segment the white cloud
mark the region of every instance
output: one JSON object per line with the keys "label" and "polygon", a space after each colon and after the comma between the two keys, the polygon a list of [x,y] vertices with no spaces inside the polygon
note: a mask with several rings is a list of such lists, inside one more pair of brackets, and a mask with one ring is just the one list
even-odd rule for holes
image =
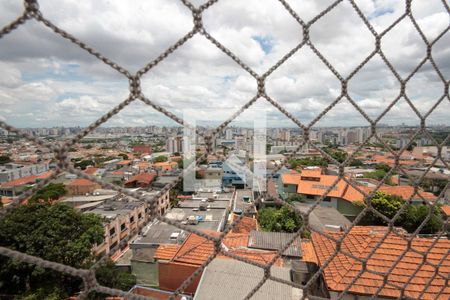
{"label": "white cloud", "polygon": [[[108,66],[34,21],[29,22],[0,40],[0,103],[0,114],[12,125],[22,127],[30,126],[87,125],[127,97],[127,79]],[[39,0],[42,13],[50,20],[121,65],[134,72],[156,57],[190,30],[193,26],[191,12],[178,0],[134,1],[103,1]],[[205,113],[215,119],[226,118],[256,95],[256,82],[249,74],[202,36],[196,35],[142,78],[143,91],[148,98],[180,116],[185,108],[199,114],[207,110],[218,110],[217,114]],[[301,41],[302,28],[277,0],[260,1],[220,0],[204,13],[203,22],[207,31],[259,74],[267,70]],[[268,77],[266,89],[269,95],[305,123],[310,122],[340,94],[340,82],[309,48],[305,46]],[[345,78],[374,48],[374,39],[348,2],[344,1],[311,26],[310,35],[312,42]],[[372,118],[376,118],[398,96],[400,84],[377,54],[349,82],[349,94]],[[425,44],[409,19],[405,19],[382,38],[382,50],[402,77],[406,77],[425,56]],[[431,66],[427,63],[407,85],[408,95],[421,112],[427,111],[444,92],[442,83]],[[413,1],[413,14],[427,38],[434,38],[450,24],[448,14],[440,1]],[[395,0],[360,0],[356,2],[378,32],[384,30],[404,12],[404,2]],[[168,124],[168,119],[144,104],[123,111],[107,124],[140,125]],[[359,125],[365,122],[353,106],[345,101],[334,108],[320,121],[320,125]],[[450,75],[449,32],[434,46],[433,55],[446,81]],[[315,1],[288,1],[303,20],[308,21],[333,2]],[[0,2],[0,24],[6,24],[20,14],[21,6],[12,0]],[[381,120],[386,123],[399,123],[409,118],[401,109],[408,109],[403,100]],[[448,111],[441,109],[431,116],[448,123]],[[267,110],[283,124],[287,120],[268,104]],[[258,39],[265,39],[268,44],[261,44]]]}

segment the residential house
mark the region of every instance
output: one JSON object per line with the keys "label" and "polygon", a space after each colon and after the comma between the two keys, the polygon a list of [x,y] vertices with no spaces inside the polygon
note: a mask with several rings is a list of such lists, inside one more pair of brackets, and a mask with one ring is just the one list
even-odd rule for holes
{"label": "residential house", "polygon": [[[340,247],[341,251],[336,256],[332,256],[336,250],[336,242],[321,234],[312,233],[312,241],[313,253],[309,252],[308,256],[303,257],[319,267],[324,267],[322,279],[330,299],[370,299],[378,292],[377,299],[391,299],[395,298],[408,299],[450,299],[450,287],[447,282],[450,274],[450,260],[446,259],[450,245],[450,240],[446,239],[433,240],[433,239],[413,237],[408,249],[409,242],[399,233],[387,233],[389,227],[377,226],[355,226],[343,240]],[[344,232],[329,232],[329,236],[337,240],[343,238]],[[367,260],[364,270],[361,260]],[[354,256],[355,259],[343,253],[344,251]],[[342,295],[343,290],[347,290],[346,294]]]}
{"label": "residential house", "polygon": [[81,195],[92,194],[95,190],[100,188],[101,186],[97,183],[87,179],[81,178],[77,178],[65,183],[65,187],[68,193],[68,195]]}
{"label": "residential house", "polygon": [[[247,263],[231,259],[215,258],[204,270],[193,300],[213,300],[244,299],[259,283],[264,276],[264,269]],[[301,289],[270,279],[268,279],[250,299],[268,300],[277,299],[302,299],[303,293]],[[288,282],[291,282],[291,272],[290,268],[276,266],[271,268],[271,276],[275,277]]]}
{"label": "residential house", "polygon": [[[364,199],[364,195],[361,191],[368,195],[373,190],[375,186],[364,185],[348,177],[344,180],[335,175],[325,175],[320,168],[302,169],[301,173],[293,172],[282,174],[279,178],[278,191],[281,198],[286,199],[292,194],[298,194],[304,197],[305,203],[314,203],[324,195],[329,190],[320,205],[333,207],[346,217],[352,220],[361,212]],[[381,185],[378,190],[385,193],[399,196],[406,200],[411,197],[412,204],[421,204],[425,201],[435,201],[437,197],[431,193],[419,190],[417,194],[414,191],[414,187],[410,186],[399,186]],[[357,190],[353,185],[359,186]],[[349,184],[350,180],[353,184]]]}
{"label": "residential house", "polygon": [[[190,234],[182,244],[178,247],[161,245],[156,252],[155,259],[158,260],[159,270],[159,287],[165,290],[174,291],[202,265],[214,252],[214,243],[210,240],[195,234]],[[228,233],[223,240],[224,251],[229,253],[251,261],[262,266],[273,260],[276,255],[276,251],[268,251],[252,249],[247,248],[249,235],[245,233],[244,234]],[[201,273],[199,273],[187,287],[184,291],[188,294],[194,294],[200,281]],[[217,237],[221,234],[217,232],[204,232],[211,236]],[[282,266],[282,260],[278,259],[275,263],[276,266]],[[227,259],[229,257],[219,253],[218,257]]]}
{"label": "residential house", "polygon": [[125,183],[125,187],[130,188],[134,188],[138,187],[145,188],[149,187],[150,185],[157,176],[157,174],[155,173],[140,173],[129,178]]}
{"label": "residential house", "polygon": [[52,175],[52,171],[47,171],[38,175],[34,175],[23,177],[6,182],[0,185],[0,196],[15,197],[21,194],[30,188],[35,184],[41,180],[47,179]]}
{"label": "residential house", "polygon": [[164,162],[157,162],[153,164],[153,168],[163,173],[168,171],[172,171],[172,170],[177,168],[178,167],[178,163],[174,161],[168,161]]}
{"label": "residential house", "polygon": [[164,253],[179,246],[185,239],[187,235],[183,230],[163,222],[155,221],[146,226],[141,230],[141,234],[130,244],[132,255],[130,262],[132,274],[136,276],[137,284],[142,285],[155,287],[159,286],[158,263],[155,258],[155,254],[159,246],[163,245],[159,251]]}

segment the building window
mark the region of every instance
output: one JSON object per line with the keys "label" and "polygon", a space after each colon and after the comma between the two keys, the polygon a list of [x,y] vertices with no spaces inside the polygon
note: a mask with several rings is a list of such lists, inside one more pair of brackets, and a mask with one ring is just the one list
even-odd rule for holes
{"label": "building window", "polygon": [[109,248],[111,250],[115,247],[117,246],[118,242],[117,241],[112,244],[111,245]]}
{"label": "building window", "polygon": [[316,197],[313,195],[306,195],[306,198],[309,199],[313,199]]}
{"label": "building window", "polygon": [[126,230],[126,226],[125,223],[122,223],[120,229],[121,227],[121,232],[125,231]]}
{"label": "building window", "polygon": [[139,213],[138,215],[138,219],[142,219],[142,213]]}
{"label": "building window", "polygon": [[115,234],[115,228],[111,228],[109,232],[109,234],[112,238]]}
{"label": "building window", "polygon": [[325,202],[331,202],[331,198],[330,197],[326,197],[322,200]]}
{"label": "building window", "polygon": [[131,224],[134,223],[134,216],[130,217],[130,222]]}

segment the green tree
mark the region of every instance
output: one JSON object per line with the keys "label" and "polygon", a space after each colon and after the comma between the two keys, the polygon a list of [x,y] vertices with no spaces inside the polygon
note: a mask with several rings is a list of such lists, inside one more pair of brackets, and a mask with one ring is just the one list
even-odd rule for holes
{"label": "green tree", "polygon": [[11,162],[11,160],[9,156],[7,155],[1,155],[0,158],[0,165],[1,165]]}
{"label": "green tree", "polygon": [[351,166],[355,167],[359,167],[363,166],[363,162],[359,159],[352,159],[349,164]]}
{"label": "green tree", "polygon": [[335,146],[329,146],[322,149],[322,150],[328,154],[333,158],[340,163],[344,162],[347,158],[347,153],[339,149]]}
{"label": "green tree", "polygon": [[77,169],[78,167],[81,168],[83,170],[84,170],[89,166],[95,166],[95,162],[92,160],[88,159],[86,160],[82,160],[74,163],[74,165]]}
{"label": "green tree", "polygon": [[258,216],[258,221],[263,231],[278,232],[290,232],[290,233],[298,231],[302,225],[302,220],[299,214],[292,210],[284,206],[280,208],[274,208],[272,207],[260,209]]}
{"label": "green tree", "polygon": [[[381,169],[378,169],[372,172],[368,172],[364,173],[364,177],[374,179],[378,181],[382,180],[385,176],[387,172],[385,170]],[[388,177],[385,182],[387,184],[392,185],[391,177]]]}
{"label": "green tree", "polygon": [[[410,204],[395,221],[394,225],[403,227],[404,229],[410,233],[414,232],[426,219],[430,212],[430,207],[424,204],[414,205]],[[379,212],[388,218],[392,219],[405,202],[402,198],[394,195],[390,195],[382,192],[377,192],[372,199],[372,206]],[[441,229],[443,224],[440,206],[433,209],[430,218],[422,228],[419,233],[428,234],[435,233]],[[360,223],[363,225],[385,225],[387,224],[384,219],[376,215],[371,211],[369,211]]]}
{"label": "green tree", "polygon": [[299,202],[303,202],[301,203],[305,202],[305,197],[299,194],[290,194],[287,199],[288,202],[295,202],[293,201]]}
{"label": "green tree", "polygon": [[185,160],[181,159],[177,161],[177,165],[179,169],[183,169],[184,167],[184,161]]}
{"label": "green tree", "polygon": [[324,167],[328,166],[328,164],[327,160],[322,157],[308,157],[304,158],[298,159],[293,159],[289,160],[289,163],[292,169],[295,169],[300,166],[324,166]]}
{"label": "green tree", "polygon": [[154,159],[154,162],[164,162],[168,161],[168,157],[163,155],[161,155],[157,157]]}
{"label": "green tree", "polygon": [[[382,192],[377,192],[372,199],[371,202],[372,207],[385,216],[390,219],[392,219],[400,208],[401,208],[404,202],[402,198],[397,196],[393,196]],[[382,218],[375,214],[371,210],[363,217],[363,225],[385,225],[386,223]]]}
{"label": "green tree", "polygon": [[391,169],[391,167],[386,164],[382,163],[381,164],[377,164],[375,167],[376,170],[382,170],[386,173],[390,171]]}
{"label": "green tree", "polygon": [[[122,290],[127,291],[136,284],[136,277],[133,275],[124,271],[117,270],[114,262],[109,259],[107,262],[102,264],[96,271],[96,277],[99,284],[105,286]],[[90,294],[88,298],[93,300],[95,299],[102,300],[106,297],[111,295],[97,293],[95,292]]]}
{"label": "green tree", "polygon": [[[104,229],[101,218],[97,215],[91,214],[83,214],[64,204],[59,203],[54,205],[34,203],[30,203],[9,211],[0,221],[0,246],[15,250],[48,260],[79,268],[88,268],[94,263],[95,257],[92,252],[93,246],[102,242],[104,235]],[[31,264],[23,263],[17,260],[0,256],[0,294],[16,295],[19,299],[65,299],[81,290],[82,279]],[[127,287],[134,284],[132,278],[117,271],[111,263],[99,268],[98,281],[107,286],[120,288]]]}
{"label": "green tree", "polygon": [[68,192],[65,189],[64,184],[60,183],[58,184],[50,183],[45,187],[41,189],[31,197],[29,201],[32,202],[39,202],[37,201],[42,200],[45,202],[49,202],[49,200],[57,200]]}
{"label": "green tree", "polygon": [[[411,205],[406,208],[406,212],[401,220],[400,224],[403,228],[409,232],[413,232],[422,224],[429,214],[431,208],[427,205]],[[420,233],[425,234],[431,234],[439,231],[443,223],[442,219],[442,215],[440,207],[434,207],[429,220],[425,223],[420,232]]]}
{"label": "green tree", "polygon": [[[79,268],[87,267],[94,261],[91,251],[94,244],[103,241],[103,229],[102,222],[99,216],[91,214],[83,214],[64,204],[30,204],[17,207],[0,220],[0,245],[8,248],[56,262]],[[79,290],[81,283],[79,279],[44,268],[4,257],[0,257],[0,291],[7,294],[28,293],[51,294],[58,290],[60,298],[64,298]]]}

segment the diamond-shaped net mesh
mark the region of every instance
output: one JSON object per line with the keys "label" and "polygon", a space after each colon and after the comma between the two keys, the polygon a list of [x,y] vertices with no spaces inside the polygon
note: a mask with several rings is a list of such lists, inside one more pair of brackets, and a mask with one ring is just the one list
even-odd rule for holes
{"label": "diamond-shaped net mesh", "polygon": [[[260,282],[244,298],[251,299],[268,280],[274,281],[303,290],[303,298],[320,298],[309,293],[310,288],[336,258],[359,262],[361,267],[352,273],[352,280],[345,283],[337,297],[342,299],[364,275],[369,279],[372,274],[383,281],[371,298],[377,298],[383,289],[394,289],[400,292],[394,297],[407,298],[406,286],[414,281],[415,275],[425,266],[433,268],[429,278],[417,292],[421,299],[435,279],[443,279],[442,288],[432,291],[436,299],[443,297],[442,293],[448,286],[448,270],[440,270],[439,267],[448,257],[450,249],[446,249],[440,260],[434,264],[425,258],[431,253],[438,239],[433,239],[428,245],[414,246],[413,238],[428,221],[438,202],[428,203],[419,192],[419,185],[435,162],[439,160],[449,169],[447,162],[441,157],[442,148],[448,141],[449,137],[439,144],[428,132],[425,124],[431,113],[443,102],[450,101],[448,93],[449,86],[432,54],[433,46],[449,31],[449,26],[432,40],[427,39],[417,22],[411,11],[411,0],[406,0],[404,12],[389,26],[381,32],[376,31],[354,0],[347,0],[369,31],[375,41],[371,53],[344,78],[310,40],[309,32],[321,18],[337,7],[343,0],[335,1],[306,23],[285,0],[278,0],[301,27],[302,41],[264,73],[260,75],[253,70],[239,58],[239,53],[233,53],[207,32],[202,23],[202,14],[219,0],[211,0],[198,7],[185,0],[180,0],[192,13],[194,26],[191,31],[134,74],[127,70],[51,22],[41,13],[37,0],[25,0],[23,14],[0,31],[0,39],[12,32],[28,21],[34,19],[50,29],[58,35],[86,51],[127,78],[129,82],[129,96],[118,105],[114,107],[72,139],[60,145],[49,144],[40,138],[28,134],[0,120],[0,127],[53,151],[58,161],[57,169],[50,178],[39,182],[35,187],[23,194],[2,211],[11,209],[43,187],[64,170],[98,183],[103,187],[115,190],[146,203],[149,207],[150,221],[157,219],[191,233],[194,233],[212,242],[214,246],[214,253],[171,295],[173,299],[182,293],[190,284],[209,264],[219,254],[262,268],[264,272]],[[275,173],[306,144],[320,152],[322,156],[340,167],[336,181],[326,189],[322,195],[307,212],[302,212],[288,202],[278,200],[279,204],[286,206],[302,216],[304,223],[302,227],[278,253],[268,264],[263,265],[234,254],[220,246],[226,234],[241,223],[243,213],[218,236],[211,236],[203,232],[191,228],[157,214],[155,207],[161,197],[183,179],[184,174],[195,168],[196,164],[212,151],[212,140],[244,111],[260,99],[267,101],[303,130],[303,143],[276,168]],[[181,125],[188,126],[184,121],[166,109],[147,98],[141,90],[141,77],[182,46],[195,35],[202,35],[252,76],[257,83],[257,94],[217,128],[204,136],[207,146],[207,153],[188,166],[175,183],[166,185],[157,195],[149,198],[140,193],[132,192],[89,175],[73,167],[67,157],[69,148],[132,102],[140,100]],[[334,75],[341,84],[339,96],[312,121],[308,125],[302,122],[266,93],[266,81],[272,73],[302,48],[309,48],[326,66]],[[309,134],[312,127],[334,107],[346,98],[370,125],[371,133],[346,160],[340,163],[318,146],[311,142]],[[348,91],[348,82],[375,56],[379,57],[389,69],[399,83],[399,94],[376,119],[371,118],[352,98]],[[334,250],[328,254],[328,258],[304,285],[284,280],[271,274],[271,268],[282,255],[297,239],[305,229],[315,233],[334,244]],[[314,230],[309,224],[309,215],[342,180],[365,196],[365,207],[352,223],[342,234],[334,235]],[[426,46],[426,55],[408,76],[402,77],[386,56],[381,47],[383,37],[405,19],[409,19]],[[375,139],[393,155],[395,162],[394,166],[369,194],[344,175],[344,168],[364,146],[371,139]],[[395,152],[377,133],[377,126],[382,119],[400,99],[404,99],[420,120],[420,128],[411,138],[409,144]],[[95,291],[133,299],[152,299],[144,296],[127,294],[127,292],[102,286],[98,284],[95,278],[95,265],[90,269],[78,269],[8,249],[0,246],[0,254],[8,257],[82,278],[84,283],[84,289],[79,297],[82,298],[90,292]],[[430,63],[445,87],[441,96],[434,106],[425,114],[421,114],[405,92],[407,83],[425,63]],[[394,217],[388,218],[372,207],[371,201],[376,192],[394,172],[404,175],[414,187],[414,191]],[[362,258],[354,255],[342,244],[353,228],[369,211],[388,223],[388,231],[379,236],[371,251]],[[411,178],[399,163],[401,154],[413,143],[415,136],[426,135],[437,147],[438,153],[435,159],[419,178]],[[406,208],[413,197],[422,199],[430,208],[428,216],[412,235],[404,236],[394,227],[394,223]],[[404,247],[399,255],[395,257],[389,269],[381,272],[367,267],[367,263],[391,234],[404,240]],[[404,274],[407,278],[405,285],[393,284],[388,278],[397,265],[405,263],[406,253],[415,253],[423,260],[412,274]],[[447,229],[447,219],[439,235],[443,235]],[[441,1],[448,14],[449,8],[446,0]],[[438,198],[443,198],[445,191],[449,188],[448,183]],[[268,196],[263,192],[255,202]],[[120,247],[128,241],[124,239],[116,248]]]}

